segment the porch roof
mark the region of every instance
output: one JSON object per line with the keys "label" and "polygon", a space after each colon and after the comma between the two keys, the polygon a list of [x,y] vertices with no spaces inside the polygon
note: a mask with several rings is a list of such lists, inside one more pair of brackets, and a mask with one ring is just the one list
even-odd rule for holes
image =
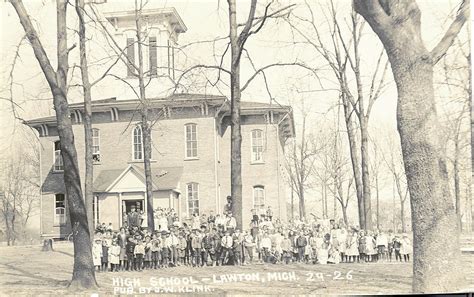
{"label": "porch roof", "polygon": [[[183,167],[164,167],[152,166],[152,176],[153,190],[177,190],[179,187],[179,183],[183,171]],[[135,169],[145,179],[145,174],[143,165],[132,164],[125,168],[101,170],[98,174],[94,181],[94,192],[107,192],[107,189],[117,182],[128,170]]]}

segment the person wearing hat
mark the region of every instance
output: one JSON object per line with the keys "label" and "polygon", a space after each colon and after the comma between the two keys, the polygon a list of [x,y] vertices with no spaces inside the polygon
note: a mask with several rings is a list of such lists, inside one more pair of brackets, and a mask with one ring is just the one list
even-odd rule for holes
{"label": "person wearing hat", "polygon": [[226,230],[228,230],[231,235],[233,234],[235,229],[237,225],[237,223],[235,217],[232,216],[232,212],[228,212],[227,215],[226,226]]}
{"label": "person wearing hat", "polygon": [[402,261],[400,250],[401,250],[401,241],[399,237],[397,236],[395,236],[393,240],[393,248],[395,252],[395,261]]}
{"label": "person wearing hat", "polygon": [[194,267],[199,266],[201,266],[201,256],[202,238],[200,234],[200,230],[196,228],[192,228],[191,241],[192,255],[193,259],[192,262]]}
{"label": "person wearing hat", "polygon": [[178,266],[186,264],[185,263],[185,258],[187,245],[187,241],[185,235],[184,229],[183,228],[179,228],[178,231],[178,243],[177,247],[178,259]]}
{"label": "person wearing hat", "polygon": [[234,258],[234,265],[242,265],[242,259],[243,237],[239,229],[236,229],[234,234],[233,235],[233,245],[232,249]]}
{"label": "person wearing hat", "polygon": [[221,240],[221,245],[222,251],[220,257],[221,255],[221,265],[223,265],[227,264],[228,261],[231,256],[232,251],[233,241],[232,237],[230,236],[230,232],[227,230],[226,230]]}
{"label": "person wearing hat", "polygon": [[216,216],[214,214],[213,210],[210,210],[209,217],[208,215],[207,220],[209,227],[209,228],[213,228],[215,224],[216,220]]}
{"label": "person wearing hat", "polygon": [[161,251],[162,265],[165,269],[166,268],[169,266],[170,248],[169,234],[168,231],[164,230],[161,232],[162,236],[162,246]]}
{"label": "person wearing hat", "polygon": [[227,202],[225,206],[224,207],[224,213],[230,213],[228,212],[232,213],[233,201],[232,196],[227,196]]}
{"label": "person wearing hat", "polygon": [[136,243],[134,238],[133,236],[129,236],[128,239],[126,246],[127,260],[127,270],[130,271],[134,270],[134,259],[135,261],[134,252]]}
{"label": "person wearing hat", "polygon": [[135,263],[135,270],[138,271],[142,271],[143,266],[143,262],[145,251],[145,246],[140,235],[137,235],[136,240],[136,244],[134,249]]}
{"label": "person wearing hat", "polygon": [[132,228],[135,227],[139,227],[141,222],[140,221],[140,216],[138,212],[136,210],[136,206],[134,205],[132,205],[130,209],[130,211],[127,215],[127,218],[128,226]]}
{"label": "person wearing hat", "polygon": [[161,260],[161,242],[160,235],[158,232],[154,232],[152,236],[152,240],[151,241],[152,245],[151,246],[152,260],[153,268],[156,269],[159,267]]}
{"label": "person wearing hat", "polygon": [[102,247],[102,240],[97,233],[95,239],[94,237],[94,242],[92,246],[92,253],[93,263],[94,265],[97,269],[97,271],[101,271],[101,267]]}

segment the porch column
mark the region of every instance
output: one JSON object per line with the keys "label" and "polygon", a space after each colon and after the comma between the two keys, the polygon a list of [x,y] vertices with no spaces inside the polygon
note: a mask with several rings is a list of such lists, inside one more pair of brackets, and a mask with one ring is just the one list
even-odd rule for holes
{"label": "porch column", "polygon": [[99,200],[97,195],[95,195],[93,196],[94,202],[94,229],[96,228],[99,221],[98,206]]}
{"label": "porch column", "polygon": [[118,193],[118,202],[119,220],[119,224],[118,229],[123,226],[123,208],[122,197],[122,193]]}

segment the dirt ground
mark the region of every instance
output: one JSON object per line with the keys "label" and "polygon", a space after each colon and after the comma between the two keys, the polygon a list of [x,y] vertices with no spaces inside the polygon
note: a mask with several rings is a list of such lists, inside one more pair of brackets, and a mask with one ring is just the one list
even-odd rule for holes
{"label": "dirt ground", "polygon": [[[259,264],[237,267],[232,266],[195,268],[179,267],[138,272],[105,272],[97,273],[97,278],[100,288],[98,294],[122,294],[167,293],[182,294],[183,292],[222,295],[267,294],[271,295],[316,294],[369,294],[411,293],[411,263],[391,263],[377,263],[322,265],[299,264],[283,265]],[[67,285],[71,275],[73,259],[72,254],[72,245],[68,243],[57,243],[53,252],[41,252],[41,246],[9,247],[0,247],[0,295],[32,294],[37,295],[65,295],[74,293],[67,290]],[[472,258],[467,265],[473,266]]]}

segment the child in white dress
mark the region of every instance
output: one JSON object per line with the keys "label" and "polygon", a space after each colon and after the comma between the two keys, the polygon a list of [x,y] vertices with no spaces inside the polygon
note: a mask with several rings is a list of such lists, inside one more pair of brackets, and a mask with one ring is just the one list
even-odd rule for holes
{"label": "child in white dress", "polygon": [[93,262],[94,265],[97,269],[97,271],[100,271],[101,266],[102,248],[102,242],[101,238],[97,237],[98,238],[95,238],[92,248],[92,252]]}

